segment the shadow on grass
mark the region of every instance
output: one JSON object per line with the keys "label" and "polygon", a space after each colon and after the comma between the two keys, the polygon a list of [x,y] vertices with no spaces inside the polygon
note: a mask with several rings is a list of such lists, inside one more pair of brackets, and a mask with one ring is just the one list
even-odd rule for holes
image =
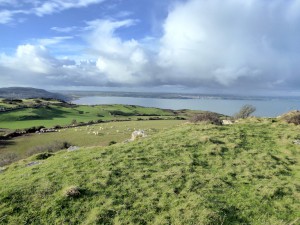
{"label": "shadow on grass", "polygon": [[7,146],[13,145],[16,143],[14,141],[10,140],[0,140],[0,149],[3,148],[5,148]]}
{"label": "shadow on grass", "polygon": [[43,108],[35,109],[31,112],[35,114],[35,115],[26,116],[20,117],[20,120],[24,121],[29,120],[50,120],[56,118],[64,118],[68,117],[65,115],[70,114],[70,112],[55,108],[49,107],[45,107]]}

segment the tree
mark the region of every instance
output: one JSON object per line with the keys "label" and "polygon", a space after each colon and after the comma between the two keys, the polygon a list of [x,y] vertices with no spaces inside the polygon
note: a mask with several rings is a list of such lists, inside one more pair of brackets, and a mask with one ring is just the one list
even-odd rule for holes
{"label": "tree", "polygon": [[242,106],[239,112],[234,115],[235,120],[236,119],[241,119],[239,118],[243,119],[248,117],[257,110],[256,109],[253,105],[245,104],[247,105]]}

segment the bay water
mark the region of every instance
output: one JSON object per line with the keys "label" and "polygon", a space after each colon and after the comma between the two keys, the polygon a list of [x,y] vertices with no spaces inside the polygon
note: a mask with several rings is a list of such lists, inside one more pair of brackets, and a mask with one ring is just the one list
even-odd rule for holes
{"label": "bay water", "polygon": [[249,100],[221,99],[171,99],[149,98],[125,97],[107,97],[92,96],[88,97],[82,97],[78,99],[73,101],[73,103],[81,105],[87,105],[110,104],[118,104],[137,105],[147,107],[153,107],[167,109],[183,109],[202,110],[215,112],[231,116],[238,111],[243,105],[248,104],[255,106],[256,108],[255,116],[266,117],[275,117],[282,114],[292,110],[296,110],[300,109],[300,100],[296,99],[287,99],[289,98],[280,99]]}

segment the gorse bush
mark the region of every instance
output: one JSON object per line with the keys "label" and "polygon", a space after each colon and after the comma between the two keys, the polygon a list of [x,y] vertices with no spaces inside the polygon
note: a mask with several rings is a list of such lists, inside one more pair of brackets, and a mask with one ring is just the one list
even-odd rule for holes
{"label": "gorse bush", "polygon": [[256,109],[253,105],[251,105],[248,104],[243,106],[242,107],[239,112],[234,115],[234,118],[237,119],[244,119],[248,117],[257,110]]}
{"label": "gorse bush", "polygon": [[194,116],[189,119],[189,121],[193,123],[202,122],[207,122],[217,125],[222,125],[222,121],[216,113],[209,112],[205,112],[203,113],[194,115]]}

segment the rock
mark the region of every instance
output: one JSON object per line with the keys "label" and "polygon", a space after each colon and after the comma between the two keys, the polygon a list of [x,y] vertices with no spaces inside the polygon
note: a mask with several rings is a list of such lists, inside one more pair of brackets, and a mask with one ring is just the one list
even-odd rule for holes
{"label": "rock", "polygon": [[34,161],[32,162],[31,162],[27,164],[26,165],[26,166],[30,166],[42,164],[40,163],[42,162]]}
{"label": "rock", "polygon": [[69,152],[76,151],[80,149],[80,147],[76,146],[71,146],[66,150]]}
{"label": "rock", "polygon": [[293,141],[293,144],[300,145],[300,140],[298,139],[297,139]]}
{"label": "rock", "polygon": [[229,125],[233,124],[233,121],[229,120],[222,120],[222,125]]}

